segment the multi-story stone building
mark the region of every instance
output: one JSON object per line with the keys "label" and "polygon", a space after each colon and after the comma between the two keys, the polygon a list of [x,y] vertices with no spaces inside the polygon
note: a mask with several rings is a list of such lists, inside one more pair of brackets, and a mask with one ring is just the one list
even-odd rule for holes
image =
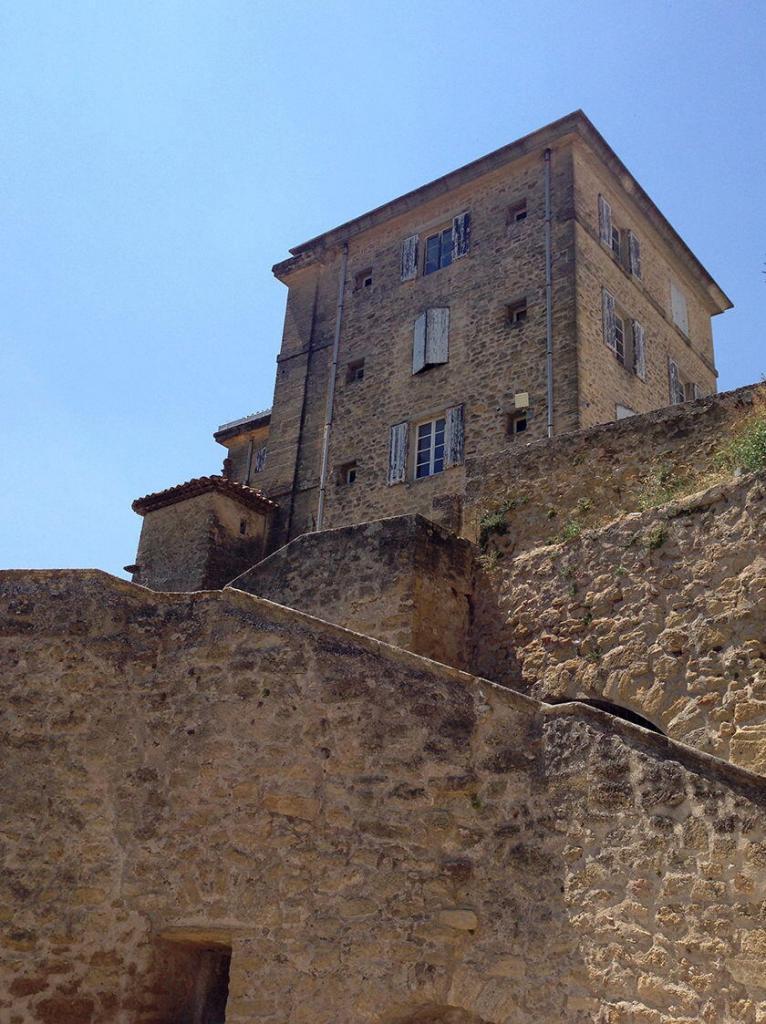
{"label": "multi-story stone building", "polygon": [[579,111],[295,248],[273,271],[288,287],[287,308],[271,415],[260,413],[221,428],[215,437],[229,449],[228,476],[262,492],[278,505],[271,528],[272,549],[300,534],[415,511],[459,530],[466,459],[715,392],[717,384],[710,319],[732,304],[584,114]]}

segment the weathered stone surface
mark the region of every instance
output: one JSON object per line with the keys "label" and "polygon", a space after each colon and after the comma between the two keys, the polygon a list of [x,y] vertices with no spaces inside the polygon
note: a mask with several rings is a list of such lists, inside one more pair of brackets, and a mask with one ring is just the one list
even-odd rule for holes
{"label": "weathered stone surface", "polygon": [[486,1024],[621,1021],[756,1023],[766,1012],[762,973],[766,797],[760,778],[586,707],[550,706],[243,593],[155,594],[94,572],[3,573],[0,642],[3,822],[0,885],[0,1018],[19,1024],[68,1022],[152,1024],[177,1020],[200,971],[199,949],[232,948],[227,1021],[237,1024],[381,1024],[387,1022]]}

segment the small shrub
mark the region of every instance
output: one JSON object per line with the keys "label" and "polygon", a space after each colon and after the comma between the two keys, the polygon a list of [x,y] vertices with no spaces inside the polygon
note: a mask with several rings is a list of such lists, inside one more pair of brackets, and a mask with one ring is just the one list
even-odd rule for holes
{"label": "small shrub", "polygon": [[661,547],[665,542],[667,535],[664,526],[658,524],[649,531],[646,538],[646,545],[649,550],[655,550]]}
{"label": "small shrub", "polygon": [[748,472],[752,472],[766,468],[766,418],[758,417],[747,421],[734,437],[722,448],[717,457],[716,462],[722,468],[733,471],[738,469]]}
{"label": "small shrub", "polygon": [[565,542],[572,540],[580,536],[582,529],[581,523],[575,519],[570,519],[564,526],[561,532],[561,539]]}
{"label": "small shrub", "polygon": [[556,508],[550,507],[546,511],[546,516],[549,520],[555,518],[557,514]]}
{"label": "small shrub", "polygon": [[479,555],[477,560],[482,568],[486,571],[492,571],[497,568],[498,563],[500,559],[500,553],[496,550],[486,551]]}
{"label": "small shrub", "polygon": [[615,576],[618,578],[622,578],[628,575],[628,571],[623,565],[618,565],[615,570]]}
{"label": "small shrub", "polygon": [[576,516],[582,516],[586,515],[592,510],[592,502],[588,497],[583,497],[578,500],[575,508]]}
{"label": "small shrub", "polygon": [[669,464],[665,463],[653,469],[644,480],[638,494],[638,505],[641,510],[647,510],[668,503],[688,489],[688,482]]}

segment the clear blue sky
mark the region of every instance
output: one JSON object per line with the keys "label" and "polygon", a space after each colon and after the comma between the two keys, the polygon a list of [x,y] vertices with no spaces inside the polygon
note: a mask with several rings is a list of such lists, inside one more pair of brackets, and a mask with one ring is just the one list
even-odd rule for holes
{"label": "clear blue sky", "polygon": [[714,321],[721,389],[755,381],[765,371],[766,240],[765,195],[766,4],[735,2],[504,2],[257,2],[253,0],[23,0],[0,11],[0,466],[5,497],[0,506],[0,566],[96,566],[115,572],[133,560],[141,521],[129,509],[133,497],[218,469],[223,451],[210,437],[217,424],[270,404],[286,292],[269,271],[296,244],[581,106],[734,301],[737,308]]}

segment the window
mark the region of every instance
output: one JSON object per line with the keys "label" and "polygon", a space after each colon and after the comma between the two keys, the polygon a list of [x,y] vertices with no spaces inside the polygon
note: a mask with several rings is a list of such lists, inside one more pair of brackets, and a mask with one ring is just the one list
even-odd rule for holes
{"label": "window", "polygon": [[365,367],[365,359],[360,359],[348,363],[346,370],[346,383],[348,384],[360,381],[364,379]]}
{"label": "window", "polygon": [[445,462],[445,437],[446,421],[444,416],[421,424],[417,427],[416,436],[416,455],[415,474],[416,480],[443,472]]}
{"label": "window", "polygon": [[613,341],[613,349],[620,362],[625,363],[625,340],[624,321],[620,316],[615,313],[614,318]]}
{"label": "window", "polygon": [[670,404],[680,404],[686,401],[686,390],[685,385],[681,377],[678,365],[671,357],[668,357],[669,391]]}
{"label": "window", "polygon": [[615,298],[606,288],[602,292],[603,314],[603,335],[605,344],[612,350],[620,363],[642,380],[646,379],[645,333],[643,327],[638,321],[629,319],[622,308],[617,304]]}
{"label": "window", "polygon": [[674,324],[688,337],[689,335],[687,301],[685,295],[675,283],[671,281],[671,313]]}
{"label": "window", "polygon": [[241,519],[239,525],[239,531],[240,535],[246,535],[247,531],[247,522],[245,519]]}
{"label": "window", "polygon": [[337,482],[340,486],[354,484],[357,478],[357,465],[356,461],[350,461],[340,466],[338,471]]}
{"label": "window", "polygon": [[507,420],[507,434],[512,437],[526,432],[528,425],[528,410],[518,410],[509,414]]}
{"label": "window", "polygon": [[424,274],[429,274],[437,270],[450,265],[452,261],[452,227],[443,230],[438,233],[427,238],[426,243]]}
{"label": "window", "polygon": [[413,333],[412,371],[413,375],[433,366],[447,363],[449,359],[449,307],[435,307],[424,311],[415,321]]}
{"label": "window", "polygon": [[627,245],[623,236],[625,233],[614,223],[611,205],[602,194],[598,196],[599,240],[611,250],[619,263],[635,277],[640,279],[642,275],[641,264],[641,248],[639,238],[630,230],[626,231]]}
{"label": "window", "polygon": [[[417,424],[412,431],[415,450],[413,462],[413,477],[418,480],[464,463],[464,406],[460,404],[448,408],[441,414]],[[388,485],[406,483],[409,462],[408,458],[411,424],[405,421],[390,427]]]}
{"label": "window", "polygon": [[508,323],[512,326],[518,325],[524,323],[527,318],[527,306],[526,299],[522,299],[507,305],[507,313]]}
{"label": "window", "polygon": [[507,223],[510,225],[522,222],[527,218],[527,201],[525,199],[515,204],[508,208]]}
{"label": "window", "polygon": [[613,226],[612,228],[611,247],[619,261],[621,257],[621,237],[619,229]]}
{"label": "window", "polygon": [[356,274],[355,279],[355,291],[365,290],[371,288],[373,281],[372,268],[368,268]]}

